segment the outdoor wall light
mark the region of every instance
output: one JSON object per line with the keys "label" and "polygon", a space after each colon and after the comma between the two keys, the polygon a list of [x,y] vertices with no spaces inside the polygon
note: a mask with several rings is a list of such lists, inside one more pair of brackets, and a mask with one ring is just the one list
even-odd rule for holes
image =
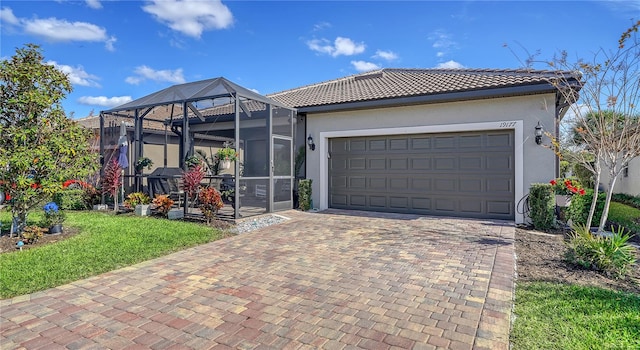
{"label": "outdoor wall light", "polygon": [[307,143],[310,150],[313,151],[315,150],[315,144],[311,135],[309,135],[307,139]]}
{"label": "outdoor wall light", "polygon": [[541,123],[539,121],[537,125],[535,128],[535,140],[536,144],[540,145],[542,142],[543,131],[543,127],[539,124]]}

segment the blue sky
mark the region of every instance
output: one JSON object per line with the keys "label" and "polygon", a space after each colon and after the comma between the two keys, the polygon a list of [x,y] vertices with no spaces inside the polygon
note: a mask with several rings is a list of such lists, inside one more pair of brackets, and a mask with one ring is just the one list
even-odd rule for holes
{"label": "blue sky", "polygon": [[28,42],[42,46],[45,61],[68,73],[75,89],[63,103],[66,112],[80,118],[127,102],[175,84],[222,76],[247,88],[267,94],[380,68],[520,68],[528,53],[540,52],[539,59],[549,58],[560,50],[566,50],[571,57],[588,57],[599,48],[614,49],[621,33],[640,17],[640,0],[578,1],[351,1],[226,1],[208,0],[104,1],[98,0],[76,1],[19,1],[3,0],[0,4],[0,57],[7,59]]}

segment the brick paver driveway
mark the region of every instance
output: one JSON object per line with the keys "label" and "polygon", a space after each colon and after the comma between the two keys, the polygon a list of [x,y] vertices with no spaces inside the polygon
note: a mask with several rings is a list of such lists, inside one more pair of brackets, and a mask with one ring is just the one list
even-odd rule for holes
{"label": "brick paver driveway", "polygon": [[54,349],[59,348],[80,349],[297,349],[314,348],[337,349],[425,349],[438,348],[461,349],[507,349],[514,276],[513,224],[503,222],[329,210],[321,213],[285,212],[286,222],[218,241],[130,267],[49,290],[0,302],[1,348]]}

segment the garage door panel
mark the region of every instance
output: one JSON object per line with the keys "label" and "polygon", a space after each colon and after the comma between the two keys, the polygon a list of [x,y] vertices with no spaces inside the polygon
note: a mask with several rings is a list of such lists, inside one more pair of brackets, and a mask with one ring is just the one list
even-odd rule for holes
{"label": "garage door panel", "polygon": [[430,190],[431,190],[431,180],[432,179],[428,178],[418,177],[420,178],[411,178],[411,189],[415,191],[426,192]]}
{"label": "garage door panel", "polygon": [[419,150],[421,151],[426,150],[431,148],[431,137],[412,137],[411,140],[411,150]]}
{"label": "garage door panel", "polygon": [[411,199],[412,207],[411,205],[412,209],[417,210],[422,210],[427,211],[431,209],[431,199],[429,198],[419,197],[415,197]]}
{"label": "garage door panel", "polygon": [[452,192],[456,190],[456,179],[448,178],[437,178],[433,180],[433,190],[437,192]]}
{"label": "garage door panel", "polygon": [[434,159],[434,169],[439,170],[455,170],[456,168],[456,159],[452,157],[448,157],[444,158],[440,157]]}
{"label": "garage door panel", "polygon": [[393,159],[389,159],[389,169],[392,170],[407,170],[409,161],[407,158]]}
{"label": "garage door panel", "polygon": [[331,185],[332,187],[335,191],[344,190],[348,188],[347,183],[347,176],[332,176],[331,179]]}
{"label": "garage door panel", "polygon": [[506,201],[487,201],[487,212],[491,214],[502,215],[513,215],[513,203]]}
{"label": "garage door panel", "polygon": [[460,201],[459,206],[460,204],[460,212],[465,213],[482,214],[483,210],[483,201],[478,199],[474,199],[476,200],[470,200]]}
{"label": "garage door panel", "polygon": [[332,194],[331,197],[332,204],[336,207],[348,208],[347,207],[347,197],[346,195],[338,194]]}
{"label": "garage door panel", "polygon": [[476,193],[484,191],[483,190],[483,185],[484,179],[480,178],[475,178],[477,179],[460,179],[459,182],[459,191],[462,192]]}
{"label": "garage door panel", "polygon": [[368,188],[373,190],[380,191],[386,191],[387,189],[387,178],[385,177],[369,177],[368,180]]}
{"label": "garage door panel", "polygon": [[363,158],[352,158],[348,160],[348,170],[357,170],[366,169],[366,158],[362,157]]}
{"label": "garage door panel", "polygon": [[484,168],[483,163],[484,165],[483,159],[485,158],[481,155],[476,155],[472,156],[465,156],[459,157],[459,169],[462,171],[479,171]]}
{"label": "garage door panel", "polygon": [[472,148],[476,149],[482,147],[482,135],[472,135],[470,136],[460,136],[459,141],[459,147],[462,148]]}
{"label": "garage door panel", "polygon": [[513,139],[510,132],[504,132],[500,133],[488,133],[486,137],[487,141],[487,148],[495,147],[498,148],[509,148],[513,146],[512,141]]}
{"label": "garage door panel", "polygon": [[352,189],[357,189],[362,190],[366,188],[366,181],[367,181],[366,177],[349,177],[349,188]]}
{"label": "garage door panel", "polygon": [[362,195],[350,195],[349,198],[349,205],[355,207],[361,208],[365,208],[366,206],[366,196]]}
{"label": "garage door panel", "polygon": [[330,207],[338,208],[425,214],[507,219],[514,219],[514,162],[513,131],[490,131],[436,134],[398,135],[330,139]]}
{"label": "garage door panel", "polygon": [[345,150],[350,152],[365,151],[366,149],[366,141],[364,140],[350,140],[350,142],[348,142],[348,147],[345,148]]}
{"label": "garage door panel", "polygon": [[375,140],[370,140],[368,146],[369,144],[369,150],[372,151],[383,151],[387,150],[387,140],[385,139],[379,139]]}
{"label": "garage door panel", "polygon": [[374,208],[379,208],[383,209],[387,207],[387,198],[384,196],[379,196],[373,195],[369,197],[369,205]]}
{"label": "garage door panel", "polygon": [[424,170],[431,169],[432,160],[429,158],[411,158],[411,170]]}
{"label": "garage door panel", "polygon": [[387,169],[386,168],[386,158],[369,158],[368,161],[368,169],[381,170]]}
{"label": "garage door panel", "polygon": [[434,142],[435,140],[434,147],[436,149],[454,149],[456,144],[456,138],[453,136],[434,136]]}
{"label": "garage door panel", "polygon": [[513,168],[512,160],[504,155],[498,155],[494,156],[486,156],[486,169],[489,171],[500,171],[509,170]]}

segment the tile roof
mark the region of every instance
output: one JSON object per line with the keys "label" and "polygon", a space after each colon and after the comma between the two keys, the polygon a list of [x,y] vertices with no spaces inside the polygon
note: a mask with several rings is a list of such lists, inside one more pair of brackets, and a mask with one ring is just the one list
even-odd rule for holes
{"label": "tile roof", "polygon": [[301,87],[272,94],[266,96],[284,104],[296,108],[388,99],[417,96],[434,95],[450,93],[544,84],[550,86],[548,82],[556,76],[557,72],[536,70],[460,69],[392,69],[386,68]]}

